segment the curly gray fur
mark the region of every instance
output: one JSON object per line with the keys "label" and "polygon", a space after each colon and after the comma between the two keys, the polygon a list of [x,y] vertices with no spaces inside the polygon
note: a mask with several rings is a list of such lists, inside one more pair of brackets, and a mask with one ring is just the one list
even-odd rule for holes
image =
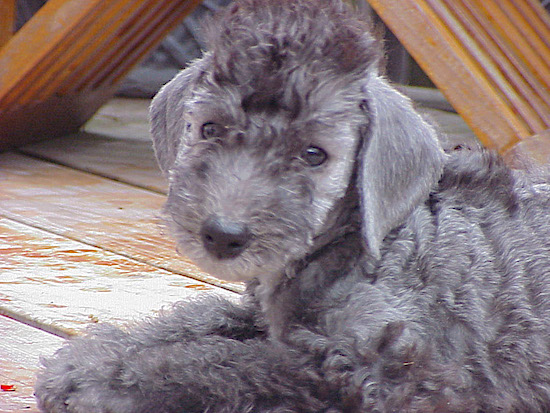
{"label": "curly gray fur", "polygon": [[200,266],[220,278],[248,281],[247,290],[238,306],[221,298],[205,297],[175,305],[171,311],[128,330],[101,325],[85,337],[73,340],[46,361],[35,388],[40,408],[46,412],[126,413],[155,412],[540,412],[550,411],[550,191],[547,175],[510,170],[496,153],[462,147],[444,153],[435,130],[378,72],[381,52],[368,27],[338,0],[240,0],[208,24],[209,52],[164,87],[151,107],[152,134],[158,161],[171,186],[164,213],[181,249]]}

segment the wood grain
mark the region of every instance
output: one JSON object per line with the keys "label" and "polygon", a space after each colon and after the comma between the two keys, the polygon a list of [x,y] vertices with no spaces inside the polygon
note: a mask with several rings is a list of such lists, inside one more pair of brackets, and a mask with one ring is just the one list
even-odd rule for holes
{"label": "wood grain", "polygon": [[88,122],[84,126],[82,130],[86,132],[124,140],[142,140],[151,143],[150,128],[148,113],[151,99],[144,99],[124,98],[118,97],[112,99],[100,108]]}
{"label": "wood grain", "polygon": [[39,143],[26,146],[20,152],[38,157],[76,169],[130,184],[134,186],[151,190],[160,193],[167,193],[167,184],[158,167],[153,151],[151,142],[142,140],[119,139],[91,133],[82,132],[74,135],[43,141]]}
{"label": "wood grain", "polygon": [[15,24],[15,11],[16,9],[15,0],[0,0],[0,48],[9,41],[13,35]]}
{"label": "wood grain", "polygon": [[33,395],[33,386],[37,369],[39,365],[39,357],[51,355],[55,350],[61,346],[64,340],[51,334],[41,331],[0,315],[0,335],[2,342],[0,346],[0,384],[14,386],[14,391],[0,391],[0,412],[4,413],[13,412],[28,412],[37,413],[36,402]]}
{"label": "wood grain", "polygon": [[131,68],[145,56],[176,25],[198,4],[199,0],[166,1],[161,0],[49,0],[0,50],[0,147],[61,135],[76,131],[104,103],[115,94],[117,84]]}
{"label": "wood grain", "polygon": [[550,19],[538,0],[368,0],[372,6],[486,146],[505,152],[519,141],[542,132],[550,127]]}
{"label": "wood grain", "polygon": [[122,324],[149,316],[178,301],[191,298],[203,292],[214,293],[230,298],[239,295],[217,287],[94,247],[0,217],[0,312],[4,314],[62,336],[70,336],[83,331],[90,325],[99,322]]}
{"label": "wood grain", "polygon": [[90,174],[12,153],[0,154],[0,214],[17,221],[103,249],[147,263],[156,267],[180,274],[234,291],[242,291],[242,286],[238,283],[224,282],[203,272],[185,258],[177,254],[175,244],[162,225],[159,215],[165,199],[164,196]]}

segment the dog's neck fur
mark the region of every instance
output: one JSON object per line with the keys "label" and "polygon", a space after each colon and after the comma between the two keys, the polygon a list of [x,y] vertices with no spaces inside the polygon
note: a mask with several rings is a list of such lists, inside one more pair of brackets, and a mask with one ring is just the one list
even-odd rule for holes
{"label": "dog's neck fur", "polygon": [[366,252],[361,232],[361,222],[357,189],[351,185],[346,195],[333,208],[331,224],[323,232],[321,236],[315,238],[313,246],[310,253],[302,259],[293,263],[286,268],[284,273],[276,274],[267,274],[249,285],[249,290],[258,302],[261,308],[271,336],[282,340],[292,326],[303,321],[308,314],[304,309],[312,309],[316,307],[311,303],[322,297],[323,291],[340,278],[353,271],[364,259]]}

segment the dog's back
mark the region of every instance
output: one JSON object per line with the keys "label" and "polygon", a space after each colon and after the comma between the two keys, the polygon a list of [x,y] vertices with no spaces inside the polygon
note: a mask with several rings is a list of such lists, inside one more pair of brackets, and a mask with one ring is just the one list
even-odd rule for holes
{"label": "dog's back", "polygon": [[[379,339],[391,343],[386,351],[387,365],[397,366],[394,359],[402,363],[379,382],[390,381],[397,374],[407,378],[408,369],[415,372],[411,381],[417,388],[410,393],[410,405],[403,393],[395,396],[396,388],[388,385],[386,406],[393,406],[399,410],[409,408],[420,411],[434,409],[433,404],[422,405],[419,388],[428,393],[430,385],[443,395],[447,385],[454,390],[448,392],[445,405],[434,410],[467,411],[549,411],[550,400],[550,186],[547,174],[536,175],[509,169],[500,156],[484,150],[476,151],[462,150],[450,154],[437,189],[409,217],[404,225],[391,233],[385,241],[379,266],[371,271],[376,279],[373,284],[389,290],[392,304],[405,322],[398,334],[386,327]],[[424,364],[424,374],[409,364]],[[407,389],[405,378],[400,390]],[[363,299],[370,300],[369,293]]]}

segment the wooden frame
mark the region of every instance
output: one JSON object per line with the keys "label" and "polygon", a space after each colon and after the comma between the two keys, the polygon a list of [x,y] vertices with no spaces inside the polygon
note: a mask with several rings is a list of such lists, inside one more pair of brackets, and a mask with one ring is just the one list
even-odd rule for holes
{"label": "wooden frame", "polygon": [[13,35],[15,22],[15,12],[16,8],[15,1],[17,0],[0,0],[0,16],[2,16],[0,20],[0,48],[9,41]]}
{"label": "wooden frame", "polygon": [[[534,138],[535,145],[522,145],[532,149],[549,147],[550,112],[550,18],[537,0],[368,0],[371,5],[392,30],[485,145],[506,153],[521,140]],[[14,14],[14,0],[0,0],[0,12],[8,17],[0,27],[0,44],[7,42],[0,50],[0,148],[76,131],[115,92],[117,83],[148,51],[162,40],[163,36],[198,4],[200,0],[51,0],[12,38],[10,30]]]}
{"label": "wooden frame", "polygon": [[[131,68],[198,4],[200,0],[167,1],[163,0],[49,0],[0,50],[0,148],[73,132],[77,130],[107,100],[114,94],[117,84]],[[4,7],[10,2],[1,0]]]}
{"label": "wooden frame", "polygon": [[544,146],[550,146],[550,141],[545,131],[550,128],[550,17],[537,0],[367,0],[485,145],[505,152],[521,140],[537,136]]}

